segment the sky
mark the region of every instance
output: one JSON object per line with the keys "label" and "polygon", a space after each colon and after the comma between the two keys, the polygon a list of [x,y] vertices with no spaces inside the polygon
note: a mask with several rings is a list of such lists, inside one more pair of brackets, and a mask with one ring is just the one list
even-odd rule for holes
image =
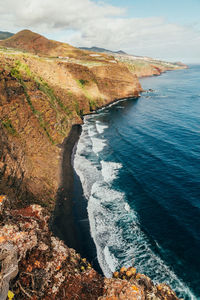
{"label": "sky", "polygon": [[94,0],[7,0],[1,2],[0,9],[0,31],[6,31],[17,32],[23,29],[29,29],[44,35],[49,38],[69,43],[75,46],[81,46],[90,47],[94,46],[106,48],[112,50],[122,50],[130,54],[146,56],[172,61],[181,61],[187,63],[200,63],[200,0],[120,0],[104,0],[100,1]]}

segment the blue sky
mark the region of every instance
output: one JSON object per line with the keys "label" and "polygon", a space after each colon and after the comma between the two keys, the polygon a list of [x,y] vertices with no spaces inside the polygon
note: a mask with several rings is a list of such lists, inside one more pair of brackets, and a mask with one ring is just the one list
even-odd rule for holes
{"label": "blue sky", "polygon": [[108,0],[104,2],[117,6],[127,8],[127,17],[164,17],[167,21],[172,22],[178,23],[184,25],[198,23],[199,29],[200,29],[200,0],[169,0],[165,1],[161,0],[132,0],[134,1],[128,0],[124,1],[116,0]]}
{"label": "blue sky", "polygon": [[156,0],[128,0],[124,1],[114,0],[105,0],[101,1],[93,0],[20,0],[16,1],[12,0],[6,0],[1,4],[0,11],[0,30],[9,30],[15,32],[25,28],[41,33],[50,38],[70,43],[75,46],[95,46],[107,48],[114,50],[123,50],[131,54],[141,55],[164,59],[171,61],[181,60],[184,62],[200,62],[200,0],[170,0],[166,1]]}

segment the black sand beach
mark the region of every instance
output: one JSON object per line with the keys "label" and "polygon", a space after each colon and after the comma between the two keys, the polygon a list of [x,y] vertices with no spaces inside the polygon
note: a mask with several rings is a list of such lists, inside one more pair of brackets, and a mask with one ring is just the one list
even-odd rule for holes
{"label": "black sand beach", "polygon": [[69,135],[64,141],[62,145],[61,177],[60,186],[57,192],[56,206],[51,221],[51,228],[55,235],[62,239],[69,247],[73,248],[80,253],[82,257],[86,257],[92,264],[94,268],[100,272],[102,272],[99,266],[96,256],[96,249],[90,234],[89,222],[87,212],[87,201],[84,196],[82,186],[80,180],[73,167],[73,158],[76,150],[76,146],[81,132],[81,125],[73,125]]}
{"label": "black sand beach", "polygon": [[72,153],[74,146],[78,140],[81,132],[81,125],[74,125],[71,130],[69,135],[64,141],[61,147],[62,147],[61,170],[61,175],[60,186],[57,192],[57,196],[55,209],[52,217],[51,224],[52,229],[55,235],[64,240],[66,244],[70,247],[75,248],[76,250],[80,249],[80,244],[78,240],[78,235],[77,230],[75,224],[73,208],[73,203],[72,199],[73,195],[73,168],[71,162]]}

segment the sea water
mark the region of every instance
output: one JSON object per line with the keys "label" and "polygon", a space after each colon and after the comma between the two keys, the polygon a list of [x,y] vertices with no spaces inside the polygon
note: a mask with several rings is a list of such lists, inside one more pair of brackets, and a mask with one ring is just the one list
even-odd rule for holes
{"label": "sea water", "polygon": [[126,99],[108,107],[100,110],[96,114],[85,117],[82,133],[78,143],[74,161],[74,167],[81,181],[84,194],[87,200],[87,208],[91,234],[96,247],[98,261],[105,276],[111,276],[113,271],[117,270],[122,266],[134,265],[138,272],[148,275],[155,283],[164,282],[168,284],[176,291],[178,296],[187,299],[200,299],[200,83],[200,66],[193,65],[188,69],[168,72],[159,77],[146,78],[141,80],[142,87],[146,90],[153,89],[148,92],[144,92],[139,99]]}

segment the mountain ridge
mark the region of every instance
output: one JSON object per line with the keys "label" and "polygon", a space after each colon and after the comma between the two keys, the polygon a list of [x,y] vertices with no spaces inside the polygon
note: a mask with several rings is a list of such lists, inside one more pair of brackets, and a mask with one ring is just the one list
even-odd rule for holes
{"label": "mountain ridge", "polygon": [[114,51],[103,48],[98,47],[94,46],[92,47],[79,47],[79,49],[84,50],[95,52],[103,53],[116,54],[120,54],[127,55],[127,53],[121,50]]}
{"label": "mountain ridge", "polygon": [[10,32],[4,31],[0,31],[0,40],[4,40],[14,35],[15,34]]}

